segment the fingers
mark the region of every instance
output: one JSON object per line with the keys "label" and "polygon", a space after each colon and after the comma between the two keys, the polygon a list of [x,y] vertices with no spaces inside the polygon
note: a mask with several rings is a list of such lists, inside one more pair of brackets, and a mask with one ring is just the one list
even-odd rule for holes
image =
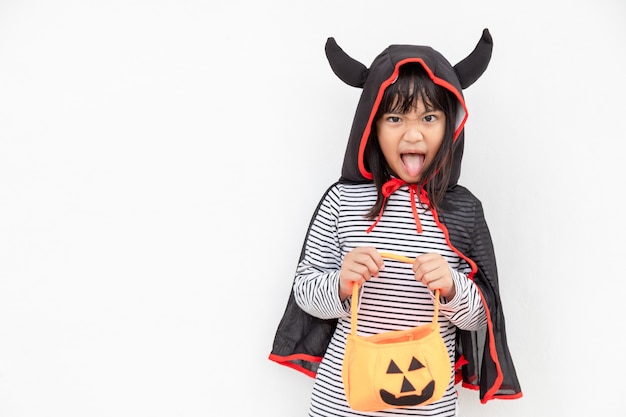
{"label": "fingers", "polygon": [[353,282],[361,286],[366,281],[377,276],[384,267],[383,259],[374,247],[358,247],[346,254],[343,261],[340,273],[340,294],[342,299],[351,294]]}
{"label": "fingers", "polygon": [[[346,254],[343,261],[340,273],[340,296],[343,301],[350,295],[354,284],[361,285],[373,277],[377,277],[380,271],[384,269],[384,260],[375,247],[358,247]],[[444,257],[437,253],[426,253],[415,258],[412,267],[416,280],[427,286],[431,291],[440,290],[441,295],[451,299],[456,293],[453,278],[448,263]]]}
{"label": "fingers", "polygon": [[439,289],[444,297],[452,293],[454,286],[449,266],[444,257],[436,253],[428,253],[416,257],[412,267],[417,281],[421,282],[425,285],[432,291]]}
{"label": "fingers", "polygon": [[384,263],[383,259],[375,248],[371,247],[361,247],[355,249],[346,255],[344,262],[345,264],[347,260],[347,266],[355,272],[360,274],[367,280],[371,278],[371,276],[377,276],[380,271],[384,267]]}

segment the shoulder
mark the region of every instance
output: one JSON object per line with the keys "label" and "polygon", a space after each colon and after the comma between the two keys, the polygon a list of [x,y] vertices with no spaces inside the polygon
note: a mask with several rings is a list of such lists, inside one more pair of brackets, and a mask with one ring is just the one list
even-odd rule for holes
{"label": "shoulder", "polygon": [[453,212],[459,210],[469,210],[471,211],[483,207],[481,202],[470,190],[463,186],[459,185],[455,185],[447,190],[443,199],[442,210],[446,212]]}
{"label": "shoulder", "polygon": [[323,194],[317,207],[330,205],[331,206],[339,206],[350,205],[354,203],[360,203],[373,199],[375,201],[377,193],[375,186],[373,184],[365,183],[348,183],[337,181],[328,187]]}
{"label": "shoulder", "polygon": [[320,200],[318,206],[317,211],[322,210],[333,212],[337,215],[345,210],[360,210],[371,207],[377,199],[377,191],[373,183],[346,183],[338,181],[329,186]]}
{"label": "shoulder", "polygon": [[470,190],[461,185],[457,185],[447,190],[442,202],[440,209],[441,216],[449,222],[462,222],[467,226],[484,217],[482,203]]}
{"label": "shoulder", "polygon": [[375,185],[372,183],[355,183],[338,181],[331,185],[325,193],[327,195],[332,194],[342,201],[347,200],[356,199],[361,200],[371,198],[371,197],[376,198],[377,192]]}
{"label": "shoulder", "polygon": [[461,185],[455,185],[447,190],[444,197],[444,200],[453,201],[467,202],[471,202],[480,204],[480,200],[467,188]]}
{"label": "shoulder", "polygon": [[447,227],[452,245],[465,255],[472,257],[473,247],[479,242],[487,243],[491,241],[481,201],[470,191],[462,186],[458,185],[449,189],[446,193],[439,209],[439,218],[443,224]]}

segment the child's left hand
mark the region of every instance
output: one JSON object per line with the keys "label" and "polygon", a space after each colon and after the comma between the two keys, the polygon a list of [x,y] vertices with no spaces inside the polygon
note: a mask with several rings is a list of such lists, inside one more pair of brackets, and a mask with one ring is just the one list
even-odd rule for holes
{"label": "child's left hand", "polygon": [[416,280],[426,285],[431,291],[440,290],[440,295],[450,300],[455,296],[456,292],[454,283],[448,263],[443,256],[437,253],[427,253],[416,257],[412,267]]}

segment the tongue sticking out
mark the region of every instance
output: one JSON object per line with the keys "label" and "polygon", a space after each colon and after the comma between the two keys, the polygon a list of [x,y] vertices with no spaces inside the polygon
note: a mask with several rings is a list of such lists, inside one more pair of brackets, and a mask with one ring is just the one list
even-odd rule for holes
{"label": "tongue sticking out", "polygon": [[402,157],[403,164],[409,175],[414,176],[418,175],[422,169],[424,161],[424,155],[420,154],[403,154]]}

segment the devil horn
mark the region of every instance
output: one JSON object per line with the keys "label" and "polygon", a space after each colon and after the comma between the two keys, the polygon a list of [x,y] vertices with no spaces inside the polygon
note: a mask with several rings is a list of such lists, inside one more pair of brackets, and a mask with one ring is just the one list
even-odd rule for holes
{"label": "devil horn", "polygon": [[328,37],[325,47],[325,52],[328,60],[333,71],[342,81],[351,86],[355,87],[362,88],[368,75],[368,70],[366,66],[346,54],[338,45],[333,37]]}
{"label": "devil horn", "polygon": [[454,69],[461,83],[462,88],[465,89],[473,84],[483,73],[486,69],[491,58],[493,43],[492,38],[487,28],[485,28],[480,39],[475,48],[467,57],[455,65]]}

